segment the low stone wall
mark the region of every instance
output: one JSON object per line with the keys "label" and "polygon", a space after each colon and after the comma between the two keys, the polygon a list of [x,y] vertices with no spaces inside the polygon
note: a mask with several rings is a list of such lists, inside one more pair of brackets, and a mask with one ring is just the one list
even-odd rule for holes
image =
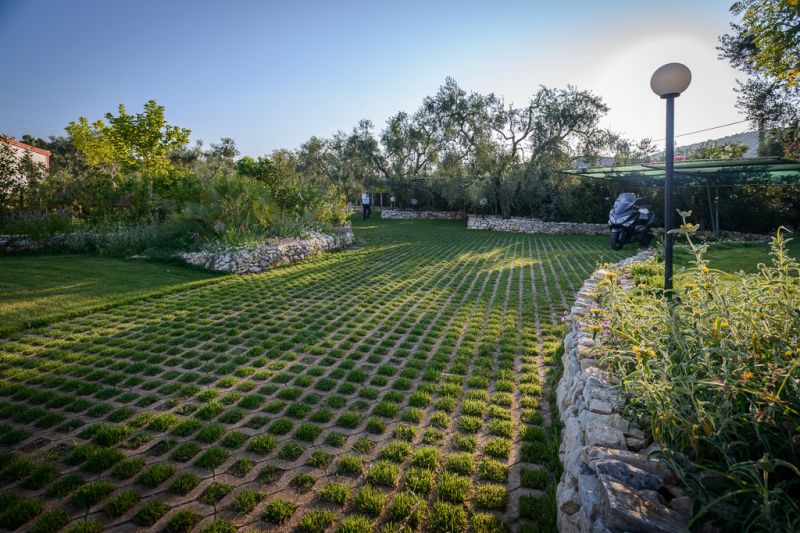
{"label": "low stone wall", "polygon": [[[663,532],[676,533],[685,531],[692,512],[692,501],[677,485],[678,481],[663,462],[647,457],[658,446],[652,445],[643,449],[644,433],[619,414],[623,401],[614,387],[620,381],[601,367],[596,357],[595,342],[584,317],[599,305],[596,300],[599,283],[607,271],[599,269],[587,280],[579,292],[567,320],[569,328],[564,341],[564,373],[557,389],[557,399],[560,416],[564,426],[560,451],[564,471],[557,488],[558,524],[561,533],[584,532]],[[614,268],[646,259],[656,252],[648,249],[610,268]],[[633,288],[633,281],[621,274],[616,279],[625,288]]]}
{"label": "low stone wall", "polygon": [[303,239],[295,238],[271,239],[258,246],[236,249],[219,251],[211,250],[178,254],[178,256],[190,264],[212,270],[241,274],[261,272],[279,264],[294,262],[325,251],[347,246],[354,243],[354,236],[351,227],[338,228],[333,235],[314,233]]}
{"label": "low stone wall", "polygon": [[608,225],[604,224],[575,223],[571,222],[551,222],[533,218],[512,217],[508,219],[494,216],[469,215],[468,220],[468,229],[547,234],[573,234],[592,235],[605,234],[609,232]]}
{"label": "low stone wall", "polygon": [[390,209],[384,208],[381,212],[381,219],[424,219],[428,220],[433,219],[461,220],[465,217],[462,212],[436,211],[418,211],[408,210]]}
{"label": "low stone wall", "polygon": [[41,249],[41,245],[27,236],[23,235],[0,235],[0,249],[9,254],[13,253],[37,251]]}

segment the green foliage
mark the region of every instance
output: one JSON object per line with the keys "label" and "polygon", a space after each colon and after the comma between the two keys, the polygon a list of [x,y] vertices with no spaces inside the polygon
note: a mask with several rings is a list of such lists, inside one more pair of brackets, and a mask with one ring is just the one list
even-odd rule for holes
{"label": "green foliage", "polygon": [[155,524],[159,520],[168,512],[169,508],[165,503],[157,499],[153,499],[139,510],[132,520],[135,524],[144,527],[149,527]]}
{"label": "green foliage", "polygon": [[311,511],[310,511],[298,522],[297,531],[304,533],[324,533],[333,523],[336,517],[336,513],[330,510],[324,509],[316,509]]}
{"label": "green foliage", "polygon": [[170,492],[180,495],[186,495],[200,483],[200,478],[196,475],[189,472],[178,474],[170,485]]}
{"label": "green foliage", "polygon": [[[676,298],[668,301],[659,290],[645,285],[630,291],[620,291],[608,279],[603,282],[612,288],[605,300],[607,310],[602,319],[611,324],[610,335],[604,339],[604,361],[615,375],[624,376],[623,388],[630,397],[629,415],[635,417],[663,449],[662,454],[700,506],[696,520],[719,520],[745,529],[756,526],[774,530],[791,529],[800,523],[800,504],[790,496],[800,485],[800,472],[795,468],[798,449],[796,414],[800,409],[800,265],[788,255],[780,232],[772,242],[772,266],[761,265],[757,274],[727,275],[714,270],[704,257],[706,246],[696,246],[689,235],[697,228],[686,222],[679,229],[688,238],[695,264],[678,277]],[[772,511],[777,506],[783,510],[778,515]]]}
{"label": "green foliage", "polygon": [[70,514],[59,508],[55,508],[43,513],[30,530],[33,533],[55,533],[63,528],[70,520]]}
{"label": "green foliage", "polygon": [[370,485],[363,485],[356,493],[353,504],[355,509],[359,511],[372,516],[376,516],[380,514],[386,502],[386,497],[384,493]]}
{"label": "green foliage", "polygon": [[214,505],[224,498],[228,494],[230,493],[233,487],[229,484],[222,482],[214,481],[209,484],[200,496],[201,501],[210,505]]}
{"label": "green foliage", "polygon": [[475,500],[477,505],[484,508],[494,510],[504,510],[506,506],[508,498],[508,493],[505,486],[499,485],[479,485],[476,491]]}
{"label": "green foliage", "polygon": [[170,175],[175,170],[168,157],[171,150],[180,148],[188,143],[190,130],[169,125],[164,119],[164,107],[157,104],[155,100],[151,100],[144,104],[144,111],[131,116],[127,113],[124,105],[120,104],[117,117],[108,112],[105,116],[108,123],[99,120],[91,124],[84,116],[76,122],[71,122],[66,129],[73,143],[85,158],[88,165],[101,168],[115,175],[121,172],[139,172],[146,175],[165,177]]}
{"label": "green foliage", "polygon": [[368,481],[376,485],[390,487],[395,487],[399,473],[399,466],[389,461],[382,460],[372,464],[366,476]]}
{"label": "green foliage", "polygon": [[363,460],[359,457],[347,454],[342,454],[340,457],[336,467],[336,471],[338,474],[352,476],[359,476],[364,470]]}
{"label": "green foliage", "polygon": [[339,525],[336,529],[336,533],[372,533],[374,526],[372,521],[367,517],[359,515],[350,515],[343,518]]}
{"label": "green foliage", "polygon": [[451,472],[444,472],[441,476],[438,489],[439,498],[445,501],[456,503],[464,503],[470,496],[472,485],[470,477],[455,474]]}
{"label": "green foliage", "polygon": [[468,520],[466,512],[462,505],[454,505],[446,502],[438,501],[433,504],[430,514],[429,531],[439,533],[457,533],[466,531]]}
{"label": "green foliage", "polygon": [[43,503],[35,499],[29,499],[27,500],[18,500],[3,508],[0,512],[0,527],[10,530],[14,530],[41,514],[44,509]]}
{"label": "green foliage", "polygon": [[193,530],[195,526],[199,523],[202,517],[192,509],[181,509],[171,518],[164,529],[165,533],[187,533]]}
{"label": "green foliage", "polygon": [[409,527],[416,528],[426,519],[427,513],[427,506],[425,500],[413,492],[401,492],[396,494],[389,509],[388,516],[390,521],[408,524]]}
{"label": "green foliage", "polygon": [[103,509],[109,517],[114,518],[121,516],[124,514],[138,503],[140,499],[139,493],[131,489],[120,493],[107,503]]}
{"label": "green foliage", "polygon": [[348,499],[350,494],[350,489],[346,484],[333,481],[328,483],[321,489],[317,493],[319,498],[323,501],[340,505],[344,505]]}
{"label": "green foliage", "polygon": [[253,511],[259,502],[260,502],[264,499],[264,495],[260,492],[250,489],[246,489],[236,496],[231,505],[231,509],[238,514],[247,514]]}
{"label": "green foliage", "polygon": [[137,481],[145,486],[153,488],[156,487],[162,483],[176,472],[176,467],[172,465],[164,463],[155,463],[150,468],[140,475]]}
{"label": "green foliage", "polygon": [[287,522],[294,513],[297,508],[295,504],[289,501],[277,498],[268,502],[264,508],[263,519],[276,524],[281,525]]}

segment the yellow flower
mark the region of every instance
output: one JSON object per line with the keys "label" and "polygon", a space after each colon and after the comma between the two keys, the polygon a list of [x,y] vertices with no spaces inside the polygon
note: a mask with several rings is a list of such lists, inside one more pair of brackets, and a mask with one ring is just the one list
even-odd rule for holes
{"label": "yellow flower", "polygon": [[720,324],[720,328],[723,329],[728,329],[729,327],[729,323],[725,320],[723,320]]}
{"label": "yellow flower", "polygon": [[653,349],[654,348],[647,348],[646,353],[648,357],[655,357],[656,353]]}
{"label": "yellow flower", "polygon": [[705,282],[703,285],[703,286],[706,290],[710,290],[711,286],[710,282]]}
{"label": "yellow flower", "polygon": [[701,267],[701,271],[705,274],[706,272],[707,274],[709,270],[707,266],[706,265],[702,265]]}
{"label": "yellow flower", "polygon": [[741,378],[746,381],[753,378],[753,373],[749,372],[744,372],[741,374]]}

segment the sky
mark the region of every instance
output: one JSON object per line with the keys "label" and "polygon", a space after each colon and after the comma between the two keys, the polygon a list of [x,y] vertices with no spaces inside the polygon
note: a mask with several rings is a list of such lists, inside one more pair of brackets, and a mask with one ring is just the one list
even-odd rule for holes
{"label": "sky", "polygon": [[[25,133],[41,137],[64,134],[65,125],[83,115],[93,121],[122,104],[133,114],[150,98],[165,106],[167,122],[192,129],[192,140],[212,141],[232,136],[243,155],[261,155],[279,148],[297,148],[312,135],[327,137],[339,130],[349,131],[364,117],[380,128],[397,111],[415,112],[425,96],[433,95],[449,76],[467,90],[500,95],[518,105],[524,105],[539,86],[587,88],[600,96],[611,109],[601,124],[632,139],[664,137],[664,104],[649,88],[650,74],[663,63],[684,62],[693,72],[692,84],[676,102],[676,135],[745,119],[735,107],[736,71],[717,56],[718,37],[729,30],[731,0],[631,0],[424,1],[190,0],[0,0],[0,50],[4,50],[0,78],[0,132],[18,137]],[[747,123],[678,138],[682,145],[746,130]]]}

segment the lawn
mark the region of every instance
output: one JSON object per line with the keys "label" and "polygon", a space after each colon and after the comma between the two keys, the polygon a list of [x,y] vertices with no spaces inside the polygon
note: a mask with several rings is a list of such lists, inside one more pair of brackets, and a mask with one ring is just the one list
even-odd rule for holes
{"label": "lawn", "polygon": [[220,277],[207,272],[171,264],[85,256],[66,255],[62,256],[0,256],[0,336],[28,327],[41,325],[71,316],[85,315],[90,311],[149,296],[188,289],[200,281]]}
{"label": "lawn", "polygon": [[[770,247],[769,243],[736,243],[725,242],[710,244],[706,257],[711,262],[709,267],[731,273],[741,271],[748,273],[756,272],[759,263],[771,264]],[[695,259],[689,252],[686,245],[678,242],[675,249],[675,263],[677,267],[684,267],[693,266],[689,263]],[[800,257],[800,240],[793,239],[788,245],[789,254],[796,258]],[[784,237],[791,238],[793,234],[785,234]]]}
{"label": "lawn", "polygon": [[616,261],[634,250],[609,251],[604,237],[526,235],[467,231],[461,221],[356,221],[357,246],[251,276],[217,278],[214,283],[180,289],[187,279],[175,279],[176,292],[117,305],[0,339],[0,528],[35,527],[34,531],[54,531],[67,524],[91,531],[116,527],[177,531],[228,531],[278,527],[283,531],[401,531],[403,525],[428,531],[503,531],[506,524],[522,531],[555,531],[554,489],[560,472],[558,428],[551,423],[552,380],[557,379],[563,315],[575,291],[600,261]]}

